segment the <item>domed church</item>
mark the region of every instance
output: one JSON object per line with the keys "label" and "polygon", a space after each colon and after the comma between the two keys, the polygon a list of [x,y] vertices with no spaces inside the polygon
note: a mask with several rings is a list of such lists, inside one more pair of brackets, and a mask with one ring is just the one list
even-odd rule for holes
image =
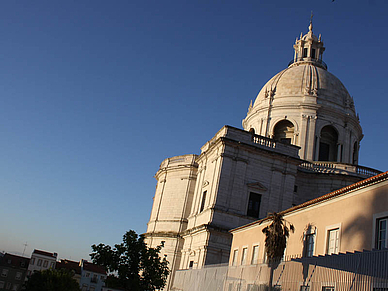
{"label": "domed church", "polygon": [[167,291],[173,279],[175,271],[179,269],[198,268],[211,264],[228,263],[232,237],[229,230],[267,216],[269,212],[278,212],[380,173],[379,171],[358,165],[359,146],[363,135],[352,97],[340,80],[330,73],[322,58],[325,49],[321,36],[316,37],[311,21],[308,32],[296,39],[294,57],[287,68],[278,73],[264,85],[254,102],[249,105],[248,112],[242,123],[243,129],[225,126],[203,145],[199,155],[192,154],[167,158],[161,164],[155,176],[157,182],[153,205],[145,236],[148,246],[155,246],[164,242],[163,252],[166,256],[171,270]]}

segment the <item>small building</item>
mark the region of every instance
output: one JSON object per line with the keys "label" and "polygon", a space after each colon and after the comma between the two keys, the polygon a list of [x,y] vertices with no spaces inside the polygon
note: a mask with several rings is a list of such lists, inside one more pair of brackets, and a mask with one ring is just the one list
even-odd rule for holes
{"label": "small building", "polygon": [[[290,258],[321,256],[350,252],[388,248],[388,171],[340,189],[281,212],[285,220],[294,225],[296,232],[290,234],[284,256],[286,260]],[[264,245],[265,237],[261,230],[271,223],[268,217],[231,230],[233,237],[229,266],[250,265],[260,264],[265,261],[265,249]]]}
{"label": "small building", "polygon": [[86,260],[81,260],[79,264],[79,265],[81,269],[81,275],[80,286],[82,291],[100,291],[103,289],[101,288],[105,286],[105,280],[107,275],[104,267],[91,263]]}
{"label": "small building", "polygon": [[55,267],[58,254],[56,253],[52,253],[40,250],[34,249],[28,266],[28,272],[27,276],[30,276],[33,272],[37,271],[41,271],[49,269],[49,268],[54,269]]}
{"label": "small building", "polygon": [[29,262],[29,258],[27,258],[11,254],[6,253],[0,256],[0,290],[9,290],[18,291],[22,288],[27,272]]}

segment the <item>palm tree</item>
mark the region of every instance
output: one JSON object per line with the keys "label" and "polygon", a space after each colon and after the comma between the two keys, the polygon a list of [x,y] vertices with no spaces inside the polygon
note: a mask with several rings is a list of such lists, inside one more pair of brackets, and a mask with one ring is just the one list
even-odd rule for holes
{"label": "palm tree", "polygon": [[285,249],[287,244],[287,238],[289,237],[290,231],[294,233],[294,226],[290,223],[283,219],[283,215],[279,213],[274,212],[267,217],[271,222],[271,224],[265,227],[262,231],[266,235],[265,242],[265,250],[267,257],[267,263],[270,268],[269,288],[272,290],[273,272],[278,266],[284,254]]}

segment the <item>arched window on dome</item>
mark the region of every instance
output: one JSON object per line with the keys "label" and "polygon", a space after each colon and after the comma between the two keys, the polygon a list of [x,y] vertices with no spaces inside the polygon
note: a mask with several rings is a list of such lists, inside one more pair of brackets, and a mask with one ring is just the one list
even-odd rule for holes
{"label": "arched window on dome", "polygon": [[275,125],[273,139],[279,141],[289,144],[293,143],[294,133],[294,126],[290,121],[286,120],[282,120]]}
{"label": "arched window on dome", "polygon": [[333,126],[324,126],[321,131],[321,135],[319,147],[319,156],[318,160],[321,161],[331,161],[336,162],[337,160],[337,150],[338,138],[338,134],[336,130]]}
{"label": "arched window on dome", "polygon": [[250,128],[249,131],[253,136],[255,134],[255,130],[252,128]]}
{"label": "arched window on dome", "polygon": [[358,144],[357,140],[354,144],[353,149],[353,154],[352,163],[356,165],[358,164]]}

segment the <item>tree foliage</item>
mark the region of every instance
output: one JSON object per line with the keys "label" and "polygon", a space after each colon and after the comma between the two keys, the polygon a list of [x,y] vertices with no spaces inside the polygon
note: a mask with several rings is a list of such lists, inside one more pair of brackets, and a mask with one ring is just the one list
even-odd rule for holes
{"label": "tree foliage", "polygon": [[77,281],[73,277],[73,273],[67,270],[62,269],[62,270],[49,269],[38,272],[34,272],[30,277],[26,283],[24,290],[29,291],[80,291],[80,287]]}
{"label": "tree foliage", "polygon": [[269,218],[271,220],[271,224],[265,227],[262,231],[266,235],[265,242],[265,249],[267,256],[268,262],[280,261],[282,259],[287,243],[287,238],[289,237],[290,231],[294,233],[294,226],[290,223],[284,220],[282,215],[275,212],[270,215]]}
{"label": "tree foliage", "polygon": [[165,285],[169,273],[168,262],[165,257],[162,259],[159,254],[163,246],[163,244],[153,248],[149,247],[145,244],[143,235],[138,236],[135,231],[131,230],[124,234],[122,244],[117,244],[112,248],[111,246],[102,244],[92,246],[93,253],[90,254],[92,262],[104,266],[110,273],[106,280],[106,285],[113,288],[118,287],[133,291],[152,291],[158,289],[162,289]]}

